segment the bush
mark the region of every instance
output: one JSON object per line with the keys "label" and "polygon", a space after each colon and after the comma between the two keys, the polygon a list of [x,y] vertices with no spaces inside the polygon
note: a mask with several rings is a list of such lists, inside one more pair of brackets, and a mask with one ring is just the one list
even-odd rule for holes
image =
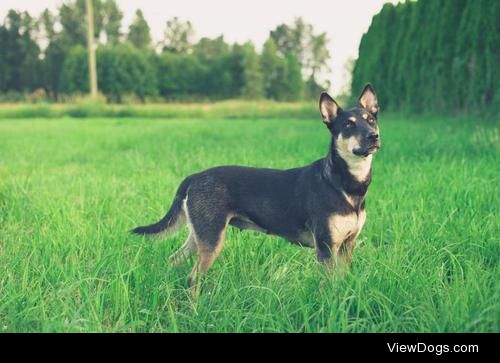
{"label": "bush", "polygon": [[59,88],[61,92],[69,94],[88,93],[89,91],[88,64],[87,52],[85,48],[81,46],[77,46],[71,49],[64,62],[61,74]]}
{"label": "bush", "polygon": [[[148,55],[128,45],[118,45],[116,46],[106,46],[98,48],[96,57],[97,61],[98,85],[99,90],[111,101],[116,102],[121,102],[124,95],[129,94],[134,94],[143,102],[146,96],[154,96],[157,92],[157,88],[154,68]],[[71,95],[88,92],[89,88],[87,54],[86,49],[78,45],[72,49],[66,58],[63,67],[60,84],[60,90]],[[78,114],[81,111],[74,111]]]}
{"label": "bush", "polygon": [[88,98],[84,99],[76,105],[70,107],[65,110],[65,114],[71,117],[80,118],[92,117],[107,116],[111,115],[110,109],[106,107],[105,99],[102,98],[95,100]]}
{"label": "bush", "polygon": [[99,47],[97,53],[98,88],[112,101],[121,102],[124,94],[135,94],[140,100],[144,102],[146,96],[157,94],[157,87],[154,66],[147,54],[134,48],[124,43],[123,45]]}

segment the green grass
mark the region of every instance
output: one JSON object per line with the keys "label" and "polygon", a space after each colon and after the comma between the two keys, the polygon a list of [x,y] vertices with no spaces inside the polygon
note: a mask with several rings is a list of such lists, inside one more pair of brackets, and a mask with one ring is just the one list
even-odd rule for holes
{"label": "green grass", "polygon": [[499,214],[500,210],[499,181],[500,137],[497,125],[470,120],[381,117],[382,148],[375,158],[374,177],[367,201],[368,219],[355,251],[351,271],[343,278],[330,279],[316,263],[313,250],[292,246],[280,238],[249,232],[229,231],[222,254],[207,275],[199,301],[192,301],[184,283],[194,261],[176,269],[168,265],[167,256],[179,247],[187,233],[169,239],[153,240],[131,236],[126,232],[133,227],[158,220],[168,208],[178,185],[185,175],[216,165],[235,164],[285,168],[304,165],[324,155],[329,143],[328,133],[318,118],[306,122],[287,119],[263,120],[222,120],[64,119],[0,120],[0,331],[64,331],[273,332],[294,331],[317,332],[500,332]]}
{"label": "green grass", "polygon": [[0,104],[0,119],[48,118],[50,119],[63,117],[80,118],[94,118],[98,117],[113,118],[154,118],[171,119],[175,118],[192,119],[258,119],[280,118],[297,119],[310,119],[317,116],[317,102],[280,102],[265,100],[256,101],[236,100],[231,100],[208,103],[174,103],[152,104],[107,104],[103,101],[95,101],[88,99],[84,99],[78,102],[63,104],[38,103],[34,104]]}

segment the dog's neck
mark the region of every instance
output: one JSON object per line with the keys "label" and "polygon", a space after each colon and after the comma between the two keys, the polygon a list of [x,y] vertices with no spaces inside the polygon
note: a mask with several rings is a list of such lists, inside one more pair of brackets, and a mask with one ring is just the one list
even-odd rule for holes
{"label": "dog's neck", "polygon": [[371,180],[371,174],[372,154],[365,157],[359,157],[352,154],[346,154],[338,150],[333,139],[328,154],[324,160],[322,173],[324,178],[335,188],[338,189],[352,197],[363,200]]}

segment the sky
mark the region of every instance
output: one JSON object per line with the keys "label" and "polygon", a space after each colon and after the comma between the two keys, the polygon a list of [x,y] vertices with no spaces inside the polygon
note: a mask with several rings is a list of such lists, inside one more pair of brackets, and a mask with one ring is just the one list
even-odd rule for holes
{"label": "sky", "polygon": [[[316,32],[326,32],[329,40],[329,47],[331,58],[329,65],[331,72],[325,76],[332,82],[331,91],[336,96],[349,79],[345,71],[345,64],[349,59],[357,57],[360,39],[370,25],[372,16],[379,12],[385,2],[397,3],[402,0],[253,0],[249,1],[237,0],[129,0],[116,0],[124,15],[123,26],[127,30],[137,8],[141,9],[151,29],[153,40],[161,40],[167,19],[177,16],[183,21],[190,20],[194,27],[196,39],[203,37],[215,37],[223,34],[227,42],[244,42],[251,40],[259,50],[269,35],[269,31],[283,23],[291,24],[295,17],[302,16],[307,23],[312,24]],[[64,0],[1,0],[0,11],[0,19],[3,21],[8,9],[27,10],[33,16],[37,16],[46,8],[56,10]]]}

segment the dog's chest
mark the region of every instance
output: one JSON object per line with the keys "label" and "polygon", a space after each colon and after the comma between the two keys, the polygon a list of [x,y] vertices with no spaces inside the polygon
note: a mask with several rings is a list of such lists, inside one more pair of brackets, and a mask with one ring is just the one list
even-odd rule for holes
{"label": "dog's chest", "polygon": [[328,223],[331,236],[334,246],[339,247],[344,242],[349,239],[350,240],[357,238],[366,220],[366,214],[365,210],[361,210],[358,214],[354,212],[345,215],[337,214],[333,215],[328,218]]}

